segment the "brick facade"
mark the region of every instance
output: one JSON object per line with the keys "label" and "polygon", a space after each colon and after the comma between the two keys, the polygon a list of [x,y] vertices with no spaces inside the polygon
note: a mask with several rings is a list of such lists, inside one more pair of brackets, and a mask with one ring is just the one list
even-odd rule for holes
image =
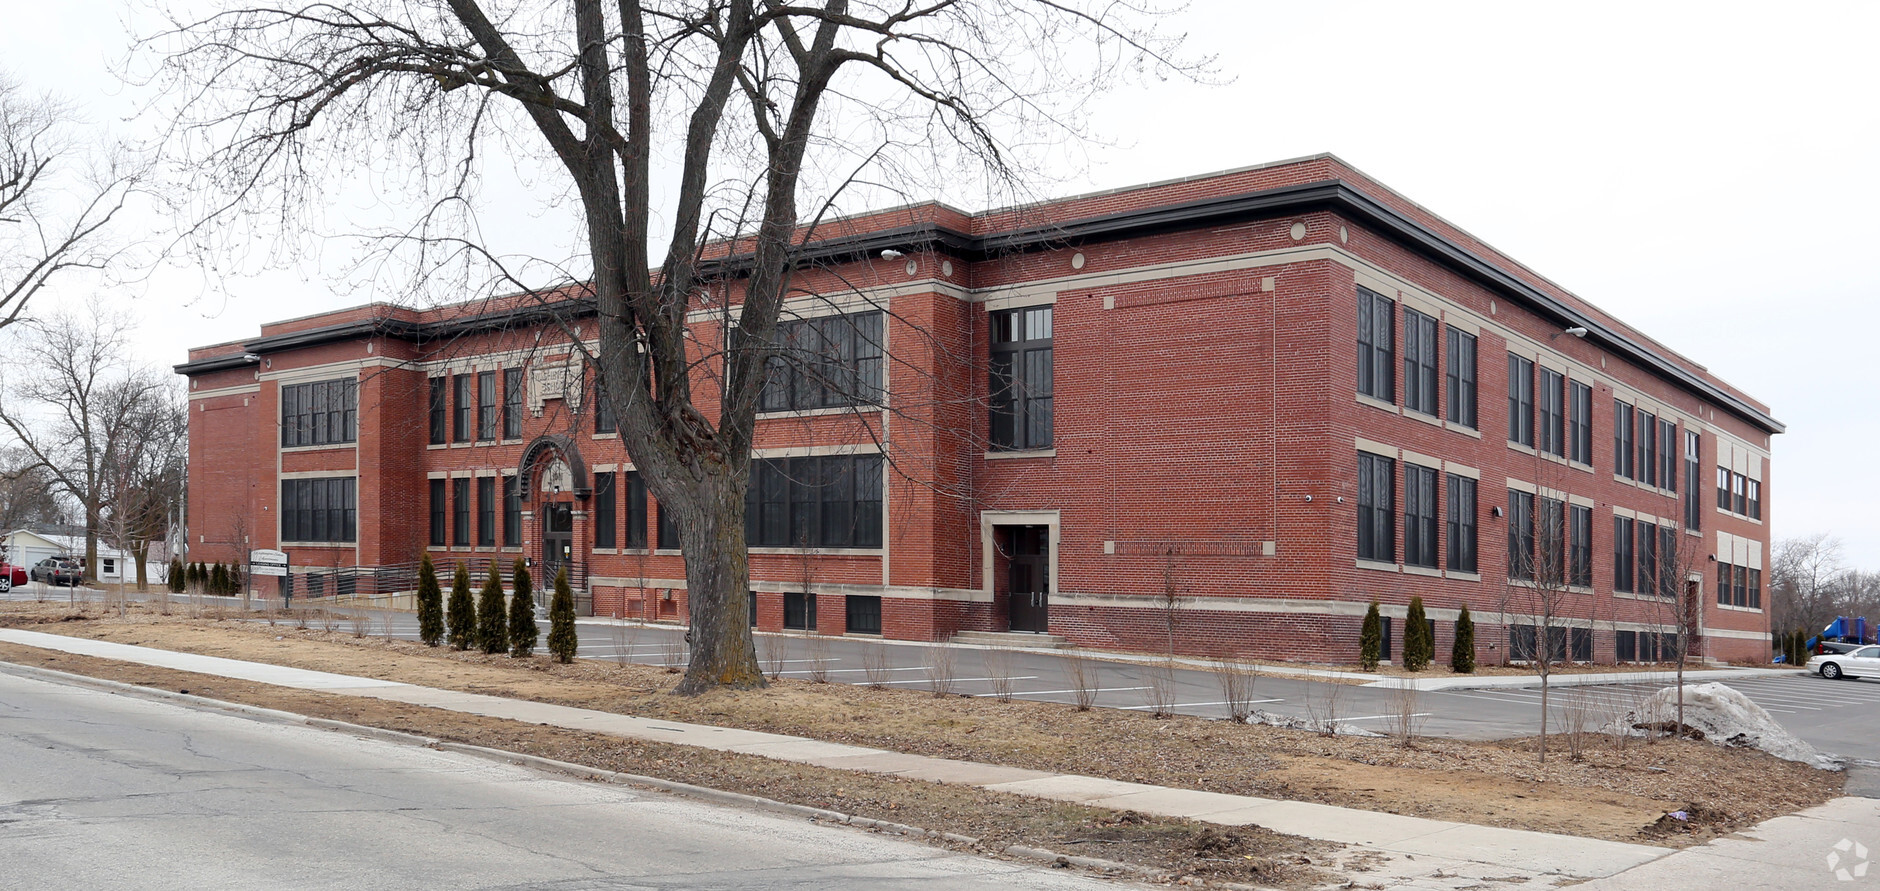
{"label": "brick facade", "polygon": [[[1545,593],[1556,623],[1585,628],[1596,662],[1616,659],[1621,640],[1668,630],[1669,602],[1619,578],[1614,518],[1673,528],[1675,578],[1701,590],[1704,655],[1727,660],[1766,657],[1767,612],[1717,588],[1719,562],[1761,572],[1769,558],[1770,436],[1783,430],[1765,406],[1333,157],[1324,156],[976,215],[930,204],[841,220],[819,231],[823,254],[795,276],[794,314],[884,310],[886,408],[760,413],[757,455],[883,454],[881,548],[752,548],[758,628],[783,629],[785,594],[814,590],[819,633],[846,634],[849,598],[877,598],[883,635],[924,641],[1013,623],[1014,526],[1046,528],[1049,630],[1085,645],[1145,650],[1318,661],[1353,662],[1364,605],[1379,601],[1398,635],[1409,598],[1420,595],[1437,626],[1438,662],[1446,662],[1456,611],[1466,604],[1477,617],[1478,660],[1499,661],[1509,647],[1503,624],[1531,624]],[[439,563],[541,560],[548,504],[567,505],[586,608],[596,614],[682,622],[687,610],[683,563],[676,551],[594,547],[593,474],[632,467],[616,436],[598,432],[580,388],[538,399],[536,376],[580,357],[562,326],[537,320],[538,302],[510,297],[423,311],[374,305],[264,326],[257,340],[197,348],[178,370],[191,378],[191,559],[230,560],[244,548],[279,546],[282,479],[357,475],[357,533],[350,543],[287,542],[295,566],[329,571],[407,563],[427,546]],[[1052,306],[1050,448],[1013,452],[992,448],[988,421],[990,312]],[[1509,580],[1510,490],[1591,509],[1590,585],[1532,584]],[[1591,388],[1590,462],[1509,441],[1509,355]],[[431,379],[492,372],[518,367],[530,381],[519,437],[431,444],[427,402]],[[526,489],[520,547],[428,545],[430,480],[496,478],[519,474]],[[339,377],[358,381],[357,441],[331,447],[281,448],[281,387]],[[1617,472],[1617,404],[1675,425],[1675,490]],[[1392,560],[1359,560],[1360,452],[1390,461]],[[1358,394],[1359,288],[1389,300],[1392,378],[1383,399]],[[1437,567],[1406,565],[1408,467],[1435,471]],[[1409,310],[1434,320],[1438,400],[1431,415],[1407,408]],[[1476,572],[1448,570],[1448,477],[1475,480]],[[1447,421],[1448,329],[1475,337],[1475,426]],[[1759,511],[1718,508],[1718,467],[1727,482],[1760,487]],[[555,493],[524,450],[569,464],[573,485]],[[716,316],[703,304],[693,314],[700,343],[722,343]],[[578,299],[553,304],[584,339],[593,328]],[[1687,431],[1698,436],[1696,505],[1683,452]],[[718,357],[701,354],[700,386],[712,386]],[[657,503],[648,503],[647,537],[655,537]]]}

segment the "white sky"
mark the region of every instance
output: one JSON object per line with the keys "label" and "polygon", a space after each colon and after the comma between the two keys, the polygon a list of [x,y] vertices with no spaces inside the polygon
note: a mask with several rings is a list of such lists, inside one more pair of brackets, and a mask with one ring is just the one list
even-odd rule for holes
{"label": "white sky", "polygon": [[[1792,432],[1776,438],[1772,478],[1766,487],[1776,538],[1826,530],[1843,538],[1853,565],[1880,570],[1880,512],[1863,506],[1880,488],[1857,473],[1880,434],[1880,415],[1847,400],[1877,351],[1871,335],[1880,316],[1870,252],[1880,230],[1870,209],[1880,200],[1880,58],[1871,41],[1880,30],[1880,3],[1351,3],[1259,4],[1238,0],[1199,0],[1170,27],[1191,32],[1193,50],[1218,54],[1227,85],[1202,86],[1172,81],[1102,99],[1086,171],[1063,176],[1057,194],[1108,188],[1330,151],[1767,402]],[[261,322],[372,300],[371,290],[334,295],[330,282],[290,271],[227,281],[229,298],[205,295],[200,271],[166,269],[111,296],[131,303],[144,320],[137,348],[153,364],[182,362],[185,347],[254,336]],[[110,73],[126,46],[122,0],[66,0],[53,3],[10,2],[0,37],[0,65],[34,90],[57,90],[100,124],[128,116],[132,96]],[[96,284],[75,277],[40,308],[81,300]],[[555,221],[523,218],[515,225],[567,231]]]}

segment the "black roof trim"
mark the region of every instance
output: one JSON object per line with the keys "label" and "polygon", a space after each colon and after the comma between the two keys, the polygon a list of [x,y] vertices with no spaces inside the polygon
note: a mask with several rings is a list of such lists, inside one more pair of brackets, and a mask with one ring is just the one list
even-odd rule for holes
{"label": "black roof trim", "polygon": [[424,326],[418,323],[386,318],[368,318],[259,338],[242,344],[251,353],[273,352],[362,337],[385,336],[401,339],[416,339]]}
{"label": "black roof trim", "polygon": [[178,374],[187,375],[199,374],[248,366],[259,365],[259,359],[246,353],[232,354],[187,362],[173,366],[173,371]]}

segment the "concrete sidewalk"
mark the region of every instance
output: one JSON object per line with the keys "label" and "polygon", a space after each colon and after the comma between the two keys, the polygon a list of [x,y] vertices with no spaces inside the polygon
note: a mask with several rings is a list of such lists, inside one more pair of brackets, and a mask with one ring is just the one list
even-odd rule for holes
{"label": "concrete sidewalk", "polygon": [[[703,747],[831,768],[890,774],[1037,797],[1231,825],[1255,824],[1278,832],[1372,848],[1393,856],[1365,878],[1390,881],[1397,887],[1440,888],[1483,887],[1485,879],[1523,880],[1543,876],[1595,879],[1619,876],[1677,855],[1665,848],[1417,818],[1316,804],[1196,791],[920,756],[783,735],[653,719],[278,666],[13,629],[0,629],[0,641],[50,650],[322,692],[366,697],[636,739]],[[1795,831],[1819,833],[1824,823],[1819,819]],[[1880,824],[1868,822],[1866,831],[1880,834]],[[1853,815],[1871,820],[1871,810]],[[1637,887],[1626,881],[1611,887]]]}

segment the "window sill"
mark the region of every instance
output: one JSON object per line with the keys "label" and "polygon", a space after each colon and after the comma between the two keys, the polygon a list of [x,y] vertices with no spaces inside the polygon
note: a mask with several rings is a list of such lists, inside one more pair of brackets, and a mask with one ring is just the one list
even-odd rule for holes
{"label": "window sill", "polygon": [[1575,460],[1569,459],[1567,463],[1571,468],[1586,472],[1594,472],[1594,468],[1589,464],[1583,463]]}
{"label": "window sill", "polygon": [[1762,608],[1737,606],[1725,604],[1718,604],[1719,609],[1735,612],[1754,614],[1759,614],[1763,612]]}
{"label": "window sill", "polygon": [[1478,572],[1468,572],[1453,570],[1444,572],[1444,577],[1448,579],[1475,582],[1480,582],[1483,578]]}
{"label": "window sill", "polygon": [[[808,550],[808,556],[868,556],[879,557],[885,553],[885,548],[865,548],[839,547],[831,548],[813,547]],[[747,552],[752,554],[802,557],[805,553],[805,549],[780,547],[748,547]]]}
{"label": "window sill", "polygon": [[1443,578],[1442,571],[1434,567],[1430,567],[1406,564],[1401,570],[1404,574],[1421,576],[1435,578]]}
{"label": "window sill", "polygon": [[1399,407],[1395,403],[1358,392],[1355,397],[1358,404],[1368,406],[1394,414],[1401,414]]}
{"label": "window sill", "polygon": [[1542,453],[1539,452],[1534,448],[1512,440],[1507,443],[1508,448],[1530,457],[1540,457]]}
{"label": "window sill", "polygon": [[1480,430],[1457,422],[1446,421],[1442,423],[1445,429],[1478,439],[1483,438]]}
{"label": "window sill", "polygon": [[1444,421],[1439,417],[1433,414],[1429,414],[1415,409],[1406,408],[1402,411],[1402,415],[1407,418],[1423,422],[1432,426],[1440,427],[1444,426]]}
{"label": "window sill", "polygon": [[984,455],[985,460],[1002,460],[1040,458],[1055,458],[1057,453],[1055,448],[1048,449],[1013,450],[1005,451],[987,451]]}
{"label": "window sill", "polygon": [[1355,562],[1356,568],[1383,572],[1400,573],[1402,568],[1397,563],[1378,561],[1362,558],[1358,558]]}
{"label": "window sill", "polygon": [[356,542],[308,541],[288,541],[279,543],[277,547],[284,548],[288,547],[301,548],[328,548],[351,549],[356,548]]}
{"label": "window sill", "polygon": [[778,420],[854,414],[885,412],[885,407],[877,404],[859,404],[852,406],[841,406],[799,410],[782,410],[758,411],[755,415],[755,420]]}
{"label": "window sill", "polygon": [[282,454],[293,453],[344,450],[357,450],[357,440],[349,442],[317,445],[294,446],[290,447],[284,446],[279,448]]}

